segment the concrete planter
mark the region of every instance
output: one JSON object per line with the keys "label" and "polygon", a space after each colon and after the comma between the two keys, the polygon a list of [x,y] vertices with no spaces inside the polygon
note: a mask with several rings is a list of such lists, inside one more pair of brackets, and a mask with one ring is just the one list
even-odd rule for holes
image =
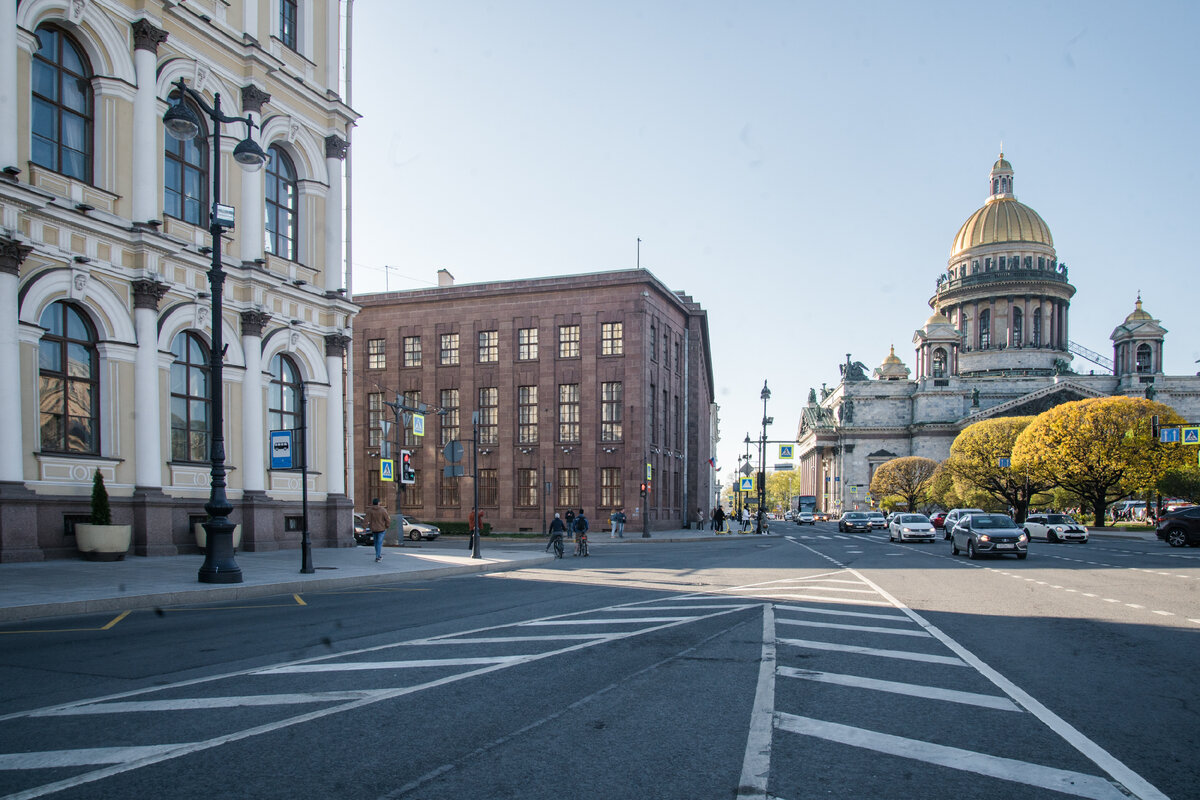
{"label": "concrete planter", "polygon": [[[202,523],[195,523],[193,528],[196,541],[198,546],[201,550],[205,550],[207,545],[207,533]],[[235,524],[232,536],[233,547],[235,551],[239,548],[242,534],[242,528],[241,524]]]}
{"label": "concrete planter", "polygon": [[75,524],[75,534],[77,547],[85,559],[95,561],[112,561],[123,560],[131,546],[132,532],[132,525],[96,525],[88,523]]}

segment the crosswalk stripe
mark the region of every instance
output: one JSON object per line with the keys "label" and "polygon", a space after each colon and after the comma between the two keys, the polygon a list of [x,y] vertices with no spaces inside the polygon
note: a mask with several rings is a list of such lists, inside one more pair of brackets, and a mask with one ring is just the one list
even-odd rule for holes
{"label": "crosswalk stripe", "polygon": [[[518,623],[522,626],[548,626],[571,625],[618,624],[676,622],[688,620],[694,618],[685,616],[673,616],[669,617],[639,617],[623,618],[559,619],[542,620]],[[613,609],[605,609],[609,612]]]}
{"label": "crosswalk stripe", "polygon": [[451,666],[471,666],[497,664],[502,664],[532,658],[531,654],[470,658],[354,662],[315,663],[269,668],[251,671],[253,675],[299,674],[327,672],[374,670],[404,669]]}
{"label": "crosswalk stripe", "polygon": [[490,644],[520,642],[578,640],[596,640],[608,638],[611,634],[605,633],[583,633],[579,634],[554,634],[500,637],[456,638],[443,638],[412,641],[406,644],[425,646],[448,644]]}
{"label": "crosswalk stripe", "polygon": [[924,631],[908,630],[894,628],[873,626],[862,626],[801,620],[783,619],[777,619],[777,624],[844,630],[867,633],[872,633],[927,638],[931,635]]}
{"label": "crosswalk stripe", "polygon": [[780,638],[778,643],[800,648],[852,653],[856,654],[962,667],[969,666],[959,658],[908,651],[885,649],[800,639]]}
{"label": "crosswalk stripe", "polygon": [[0,754],[0,770],[47,769],[70,767],[103,765],[124,763],[170,751],[184,745],[174,744],[169,745],[114,747],[4,754]]}
{"label": "crosswalk stripe", "polygon": [[780,712],[776,712],[776,729],[968,772],[1093,800],[1128,800],[1128,796],[1112,783],[1098,776],[1050,767],[892,735]]}
{"label": "crosswalk stripe", "polygon": [[[788,592],[762,592],[758,596],[765,599],[792,600],[802,600],[835,604],[843,604],[859,606],[893,607],[890,603],[880,600],[870,600],[859,598],[851,598],[810,594],[800,594]],[[819,592],[821,587],[811,587]]]}
{"label": "crosswalk stripe", "polygon": [[815,608],[807,606],[791,605],[777,605],[777,611],[795,611],[805,613],[842,616],[888,620],[907,623],[911,621],[906,616],[891,614],[880,614],[865,612]]}
{"label": "crosswalk stripe", "polygon": [[370,697],[378,692],[370,690],[340,691],[213,697],[180,698],[165,700],[130,701],[84,705],[33,713],[31,717],[47,717],[142,712],[152,712],[260,706],[270,706],[347,701]]}
{"label": "crosswalk stripe", "polygon": [[777,674],[788,677],[843,686],[939,700],[1000,710],[1019,712],[1022,710],[1008,698],[978,693],[944,689],[938,687],[868,678],[864,677],[785,667],[778,667]]}

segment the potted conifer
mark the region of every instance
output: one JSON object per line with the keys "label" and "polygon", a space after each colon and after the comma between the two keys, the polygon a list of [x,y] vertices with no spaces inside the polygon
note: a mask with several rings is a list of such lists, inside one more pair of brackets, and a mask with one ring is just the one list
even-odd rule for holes
{"label": "potted conifer", "polygon": [[94,474],[91,502],[91,523],[79,523],[75,525],[76,546],[86,559],[96,561],[110,561],[123,560],[131,545],[132,525],[112,525],[111,512],[108,494],[100,471],[96,470]]}

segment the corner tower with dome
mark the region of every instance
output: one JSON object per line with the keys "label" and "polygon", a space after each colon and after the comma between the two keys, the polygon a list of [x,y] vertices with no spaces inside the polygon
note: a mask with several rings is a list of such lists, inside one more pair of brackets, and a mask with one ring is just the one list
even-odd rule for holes
{"label": "corner tower with dome", "polygon": [[[796,453],[802,494],[816,494],[819,509],[832,512],[870,507],[869,484],[876,468],[893,458],[916,455],[944,461],[958,432],[975,422],[993,417],[1032,415],[1067,401],[1112,395],[1147,396],[1174,406],[1186,419],[1200,419],[1200,376],[1167,376],[1163,372],[1164,327],[1144,307],[1139,293],[1133,311],[1112,331],[1112,359],[1090,351],[1070,341],[1069,310],[1076,289],[1069,283],[1067,266],[1058,259],[1050,228],[1035,210],[1015,199],[1012,164],[1001,154],[990,170],[987,200],[957,230],[945,271],[937,277],[935,291],[928,304],[933,312],[913,336],[915,366],[911,372],[891,347],[871,378],[849,353],[838,384],[812,392],[799,420]],[[1077,374],[1072,367],[1075,352],[1100,368]]]}

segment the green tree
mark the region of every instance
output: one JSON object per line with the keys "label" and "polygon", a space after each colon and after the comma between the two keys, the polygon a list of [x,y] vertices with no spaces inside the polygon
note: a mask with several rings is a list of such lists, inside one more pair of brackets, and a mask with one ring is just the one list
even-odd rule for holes
{"label": "green tree", "polygon": [[1192,503],[1200,504],[1200,469],[1193,465],[1188,467],[1167,470],[1158,481],[1157,488],[1162,495],[1186,500]]}
{"label": "green tree", "polygon": [[767,474],[766,482],[766,498],[767,510],[772,511],[780,507],[785,511],[791,509],[791,498],[799,493],[800,477],[795,471],[778,471]]}
{"label": "green tree", "polygon": [[91,498],[91,525],[112,525],[109,497],[100,470],[95,470]]}
{"label": "green tree", "polygon": [[908,510],[916,511],[928,505],[927,492],[938,463],[932,459],[916,456],[893,459],[882,464],[876,469],[870,485],[870,493],[877,498],[882,498],[894,494],[905,502]]}
{"label": "green tree", "polygon": [[[1046,474],[1035,474],[1011,463],[1013,448],[1019,436],[1036,418],[1031,416],[985,419],[967,427],[956,438],[951,447],[951,454],[944,466],[953,477],[956,484],[981,490],[997,503],[1013,508],[1017,522],[1024,522],[1033,496],[1052,487],[1054,483]],[[1008,466],[1001,466],[1002,460],[1007,460]]]}
{"label": "green tree", "polygon": [[1151,430],[1151,415],[1158,415],[1162,424],[1177,424],[1183,421],[1169,406],[1141,398],[1114,396],[1065,403],[1039,415],[1019,436],[1013,449],[1013,468],[1028,474],[1039,483],[1059,486],[1079,501],[1081,508],[1091,512],[1095,526],[1104,525],[1105,509],[1113,502],[1152,485],[1171,468],[1184,466],[1184,459],[1191,453],[1178,446],[1163,446],[1154,441]]}

